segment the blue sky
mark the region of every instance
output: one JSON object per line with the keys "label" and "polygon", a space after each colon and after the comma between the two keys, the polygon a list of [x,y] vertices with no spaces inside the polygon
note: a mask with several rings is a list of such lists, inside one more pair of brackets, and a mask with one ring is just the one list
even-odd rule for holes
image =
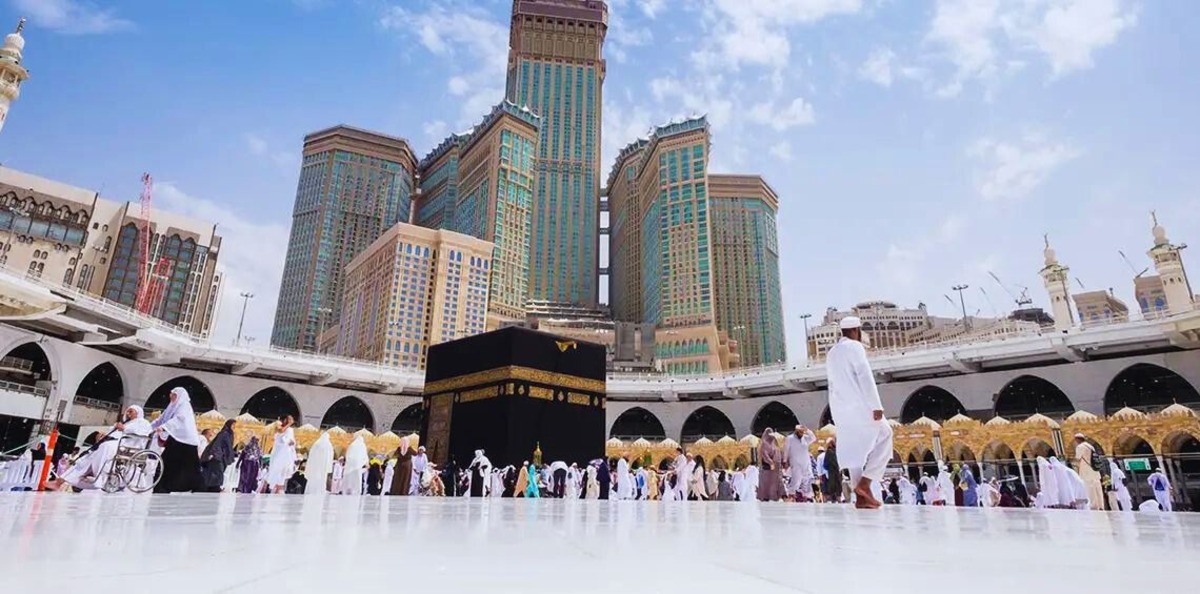
{"label": "blue sky", "polygon": [[[1200,188],[1196,66],[1200,2],[1114,0],[611,0],[604,124],[605,175],[618,148],[672,117],[707,113],[714,129],[713,165],[718,171],[762,173],[779,193],[784,297],[792,359],[803,357],[801,314],[885,298],[910,306],[924,300],[936,314],[957,315],[944,296],[955,283],[969,283],[968,308],[987,316],[1011,305],[988,271],[1046,303],[1036,272],[1041,266],[1041,236],[1048,232],[1062,260],[1087,289],[1111,288],[1132,304],[1132,274],[1116,252],[1123,249],[1141,270],[1151,238],[1149,210],[1157,209],[1173,240],[1200,242]],[[0,137],[0,159],[5,165],[101,191],[112,199],[135,199],[143,170],[156,175],[156,205],[217,221],[226,240],[222,257],[228,281],[218,332],[228,338],[237,325],[237,292],[253,291],[246,333],[268,340],[287,238],[303,134],[341,122],[408,137],[422,155],[448,132],[468,127],[502,96],[510,0],[0,0],[0,24],[29,16],[25,62],[32,74]]]}

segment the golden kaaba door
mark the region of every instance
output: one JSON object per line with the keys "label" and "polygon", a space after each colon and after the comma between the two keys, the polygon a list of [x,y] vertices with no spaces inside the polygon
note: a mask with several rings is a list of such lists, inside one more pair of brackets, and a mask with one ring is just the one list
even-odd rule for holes
{"label": "golden kaaba door", "polygon": [[427,453],[431,462],[442,466],[448,461],[450,453],[450,434],[454,397],[453,393],[434,395],[429,399],[428,434],[426,438]]}

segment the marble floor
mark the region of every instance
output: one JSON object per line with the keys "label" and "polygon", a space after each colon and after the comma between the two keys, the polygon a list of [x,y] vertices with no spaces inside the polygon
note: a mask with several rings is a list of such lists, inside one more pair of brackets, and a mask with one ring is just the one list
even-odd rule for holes
{"label": "marble floor", "polygon": [[1200,582],[1200,514],[1119,514],[1042,510],[992,510],[890,506],[876,512],[858,512],[846,506],[742,503],[691,503],[207,495],[134,496],[130,495],[1,493],[0,502],[0,592],[272,592],[404,592],[419,587],[424,592],[603,592],[610,593],[807,592],[820,593],[875,592],[882,594],[946,592],[1174,593],[1194,591]]}

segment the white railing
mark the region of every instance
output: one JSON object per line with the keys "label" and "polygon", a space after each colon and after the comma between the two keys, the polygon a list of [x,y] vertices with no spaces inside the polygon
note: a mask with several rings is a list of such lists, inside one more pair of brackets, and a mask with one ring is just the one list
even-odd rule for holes
{"label": "white railing", "polygon": [[0,390],[6,390],[12,392],[24,393],[42,397],[49,397],[49,389],[25,385],[7,381],[0,380]]}

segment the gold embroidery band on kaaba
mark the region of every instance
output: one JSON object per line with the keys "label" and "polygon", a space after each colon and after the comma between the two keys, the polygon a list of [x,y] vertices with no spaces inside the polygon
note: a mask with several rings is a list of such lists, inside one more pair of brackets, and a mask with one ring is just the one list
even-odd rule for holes
{"label": "gold embroidery band on kaaba", "polygon": [[456,391],[466,387],[473,387],[485,384],[510,380],[523,381],[588,392],[605,393],[605,381],[590,379],[561,373],[551,372],[519,366],[507,366],[428,383],[423,388],[425,394]]}

